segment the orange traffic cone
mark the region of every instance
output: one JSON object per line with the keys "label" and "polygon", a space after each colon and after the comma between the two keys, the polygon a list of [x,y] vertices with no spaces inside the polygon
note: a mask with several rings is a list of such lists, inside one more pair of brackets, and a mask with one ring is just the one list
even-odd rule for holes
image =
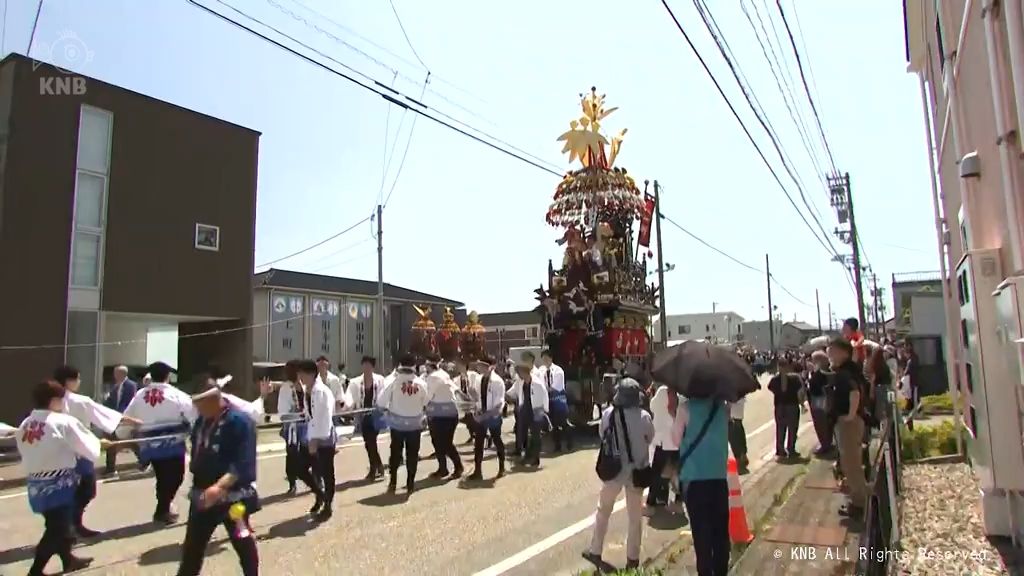
{"label": "orange traffic cone", "polygon": [[733,544],[744,544],[749,543],[755,538],[749,530],[745,510],[743,505],[741,488],[736,460],[731,455],[728,461],[727,474],[729,490],[729,535]]}

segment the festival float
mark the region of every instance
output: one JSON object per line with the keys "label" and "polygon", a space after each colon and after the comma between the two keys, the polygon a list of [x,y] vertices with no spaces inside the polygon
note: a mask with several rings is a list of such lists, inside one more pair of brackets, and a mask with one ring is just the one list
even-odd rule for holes
{"label": "festival float", "polygon": [[429,356],[437,352],[436,333],[437,332],[435,324],[431,318],[432,308],[427,305],[421,306],[413,305],[413,307],[420,316],[414,323],[411,329],[412,338],[411,347],[411,351],[415,358],[417,363],[422,363]]}
{"label": "festival float", "polygon": [[486,357],[486,352],[485,346],[486,340],[485,336],[486,332],[485,327],[480,323],[478,315],[476,311],[471,311],[467,317],[466,323],[462,331],[462,337],[461,348],[464,359],[469,362]]}
{"label": "festival float", "polygon": [[626,130],[609,139],[602,130],[602,124],[617,108],[605,108],[605,97],[592,88],[589,94],[581,95],[582,114],[558,140],[564,142],[563,153],[568,153],[570,163],[579,162],[579,167],[569,171],[558,185],[546,215],[546,223],[560,230],[561,236],[556,241],[565,251],[559,268],[549,261],[547,289],[543,285],[535,291],[539,304],[536,310],[542,317],[545,344],[553,353],[554,361],[566,371],[568,392],[573,420],[588,422],[593,418],[595,408],[607,400],[608,389],[601,385],[601,376],[610,370],[611,361],[615,356],[643,364],[649,351],[650,318],[657,313],[657,287],[647,284],[650,234],[655,199],[641,190],[624,168],[615,165]]}
{"label": "festival float", "polygon": [[460,353],[461,330],[459,326],[455,321],[455,316],[451,307],[445,307],[441,326],[437,329],[436,336],[437,351],[444,361],[449,362],[454,362]]}

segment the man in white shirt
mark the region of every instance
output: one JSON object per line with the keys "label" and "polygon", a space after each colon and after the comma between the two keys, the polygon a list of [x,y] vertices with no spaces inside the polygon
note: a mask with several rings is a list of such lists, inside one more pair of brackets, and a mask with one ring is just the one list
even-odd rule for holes
{"label": "man in white shirt", "polygon": [[482,480],[482,467],[485,438],[490,437],[493,441],[498,457],[499,467],[497,478],[505,476],[505,448],[501,437],[502,419],[501,415],[505,404],[505,382],[495,371],[494,360],[487,358],[482,358],[476,362],[481,374],[474,384],[476,401],[473,412],[475,426],[477,431],[474,444],[474,471],[467,479],[475,481]]}
{"label": "man in white shirt", "polygon": [[427,385],[416,373],[415,358],[407,353],[399,359],[399,365],[394,374],[386,379],[383,392],[378,396],[377,406],[386,411],[390,430],[391,444],[389,462],[390,475],[388,493],[395,494],[397,486],[397,475],[403,452],[407,471],[406,484],[407,494],[414,492],[414,486],[427,401]]}
{"label": "man in white shirt", "polygon": [[186,446],[185,437],[198,416],[190,396],[169,383],[170,375],[176,371],[164,362],[157,362],[147,367],[151,382],[139,390],[125,411],[125,416],[142,421],[142,426],[139,450],[141,464],[151,463],[155,475],[157,504],[153,517],[154,521],[173,525],[179,517],[172,509],[172,502],[184,479]]}
{"label": "man in white shirt", "polygon": [[[54,372],[53,379],[67,391],[64,397],[64,412],[78,420],[89,429],[96,428],[111,436],[124,418],[121,413],[100,404],[88,397],[77,393],[81,384],[79,369],[66,365],[57,368]],[[76,502],[74,520],[74,528],[78,536],[85,538],[97,536],[99,532],[86,528],[83,522],[86,507],[96,497],[96,478],[93,463],[87,459],[80,459],[76,468],[79,475],[79,483],[75,496]],[[141,423],[128,417],[127,422],[136,425]]]}
{"label": "man in white shirt", "polygon": [[352,410],[372,409],[372,412],[355,415],[356,429],[362,436],[369,463],[370,469],[365,479],[369,481],[384,477],[384,468],[379,451],[377,440],[379,433],[387,430],[386,422],[381,411],[376,408],[376,400],[383,390],[385,380],[384,376],[375,372],[376,364],[376,358],[367,355],[363,357],[361,362],[362,374],[348,381],[348,387],[346,395],[346,408]]}
{"label": "man in white shirt", "polygon": [[522,363],[517,368],[519,377],[513,385],[510,395],[516,399],[518,405],[517,414],[517,423],[520,428],[523,437],[524,465],[540,466],[540,457],[541,427],[549,411],[549,401],[546,387],[539,379],[537,369],[528,363]]}
{"label": "man in white shirt", "polygon": [[[458,424],[459,412],[456,400],[456,386],[447,373],[439,368],[440,357],[434,356],[429,359],[428,364],[433,370],[424,378],[427,385],[427,403],[426,410],[431,439],[439,468],[429,476],[438,480],[449,476],[448,460],[451,460],[453,467],[451,474],[452,479],[461,477],[464,469],[460,454],[454,444],[454,437]],[[503,384],[501,388],[503,396],[504,388]]]}
{"label": "man in white shirt", "polygon": [[340,412],[342,408],[346,403],[344,400],[346,393],[346,380],[344,376],[345,364],[339,365],[339,372],[340,376],[335,374],[330,371],[331,364],[329,359],[324,355],[320,355],[315,362],[318,369],[318,375],[322,382],[330,389],[336,400],[335,410]]}
{"label": "man in white shirt", "polygon": [[314,476],[323,489],[322,495],[316,494],[316,500],[310,512],[319,521],[326,521],[332,517],[332,504],[336,486],[334,460],[336,452],[336,434],[333,417],[336,400],[330,389],[318,376],[319,370],[315,362],[308,360],[298,362],[297,371],[300,383],[309,390],[309,401],[306,412],[308,423],[308,450],[313,462]]}
{"label": "man in white shirt", "polygon": [[567,450],[572,450],[572,431],[568,422],[568,401],[565,384],[565,374],[563,369],[553,362],[552,352],[546,348],[541,355],[542,372],[545,385],[548,391],[552,438],[553,438],[555,452],[562,452],[564,438]]}

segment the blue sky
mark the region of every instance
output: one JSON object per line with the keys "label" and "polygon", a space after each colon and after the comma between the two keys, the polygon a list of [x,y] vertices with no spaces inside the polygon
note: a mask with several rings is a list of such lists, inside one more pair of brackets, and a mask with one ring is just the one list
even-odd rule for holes
{"label": "blue sky", "polygon": [[[815,322],[814,291],[820,289],[823,320],[829,302],[840,317],[855,314],[853,292],[843,273],[811,235],[768,172],[659,2],[573,1],[482,2],[466,0],[394,1],[416,53],[408,47],[388,0],[196,0],[234,19],[246,20],[230,6],[409,96],[419,97],[428,66],[432,77],[422,101],[560,167],[568,166],[555,139],[578,114],[578,94],[594,85],[620,110],[605,121],[608,130],[630,129],[618,162],[639,180],[656,179],[664,186],[662,213],[737,259],[761,269],[769,252],[773,275],[808,307],[776,288],[772,294],[785,317]],[[256,264],[296,252],[362,220],[391,189],[414,118],[379,98],[207,13],[184,0],[44,0],[32,54],[60,66],[261,131]],[[916,77],[905,73],[901,6],[890,0],[784,0],[787,18],[804,32],[797,40],[837,166],[851,174],[862,240],[869,261],[886,287],[892,272],[938,269],[922,115]],[[464,301],[470,309],[491,312],[533,307],[532,292],[546,276],[547,257],[560,259],[557,234],[543,219],[558,179],[421,118],[384,217],[386,281]],[[712,1],[706,2],[782,142],[826,230],[836,227],[828,198],[743,11],[775,19],[795,90],[801,84],[774,0]],[[664,228],[665,259],[677,267],[665,277],[669,313],[734,310],[750,319],[765,317],[765,278],[727,260],[667,224]],[[276,267],[362,278],[376,278],[375,245],[369,223]],[[690,2],[669,2],[801,207],[802,203]],[[7,0],[3,51],[26,52],[37,1]],[[807,122],[813,122],[802,89],[795,94]]]}

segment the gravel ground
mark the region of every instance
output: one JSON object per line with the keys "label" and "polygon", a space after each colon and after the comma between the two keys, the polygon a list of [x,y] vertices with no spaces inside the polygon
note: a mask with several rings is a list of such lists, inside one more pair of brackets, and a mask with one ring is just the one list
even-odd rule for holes
{"label": "gravel ground", "polygon": [[999,575],[1009,573],[997,548],[984,536],[979,487],[973,474],[967,464],[909,465],[904,468],[905,496],[903,504],[902,541],[903,552],[898,555],[899,574],[911,575]]}

